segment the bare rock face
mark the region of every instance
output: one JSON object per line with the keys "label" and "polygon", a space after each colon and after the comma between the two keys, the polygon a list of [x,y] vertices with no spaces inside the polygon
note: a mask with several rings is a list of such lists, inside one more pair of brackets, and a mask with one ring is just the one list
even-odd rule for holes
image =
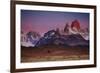
{"label": "bare rock face", "polygon": [[71,29],[77,31],[75,30],[79,31],[81,27],[80,28],[80,24],[78,20],[74,20],[71,25]]}
{"label": "bare rock face", "polygon": [[66,33],[69,33],[69,26],[67,22],[64,28],[64,32]]}

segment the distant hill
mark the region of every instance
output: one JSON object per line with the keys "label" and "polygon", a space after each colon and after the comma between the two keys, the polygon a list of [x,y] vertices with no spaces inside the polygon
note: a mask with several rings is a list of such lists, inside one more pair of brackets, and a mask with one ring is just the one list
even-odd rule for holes
{"label": "distant hill", "polygon": [[34,47],[39,40],[41,36],[40,35],[39,33],[32,31],[29,32],[25,34],[23,32],[21,35],[21,45],[25,47]]}

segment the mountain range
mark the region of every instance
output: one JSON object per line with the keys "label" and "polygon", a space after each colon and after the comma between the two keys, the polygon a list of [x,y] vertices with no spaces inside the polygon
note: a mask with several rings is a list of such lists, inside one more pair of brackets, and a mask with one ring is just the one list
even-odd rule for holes
{"label": "mountain range", "polygon": [[38,32],[32,31],[30,31],[26,33],[21,33],[21,46],[28,47],[36,47],[48,45],[54,45],[69,46],[89,46],[89,34],[88,29],[86,30],[85,28],[84,30],[82,29],[81,28],[80,24],[78,20],[76,20],[72,22],[71,26],[68,25],[68,22],[63,29],[64,30],[60,30],[58,27],[55,31],[54,29],[52,30],[48,30],[47,33],[46,31],[42,37]]}
{"label": "mountain range", "polygon": [[89,40],[85,40],[80,34],[74,34],[65,36],[67,35],[61,35],[57,34],[57,32],[53,30],[49,31],[43,35],[45,36],[41,38],[40,39],[36,44],[35,46],[38,47],[38,46],[49,45],[56,45],[69,46],[88,46],[89,44]]}

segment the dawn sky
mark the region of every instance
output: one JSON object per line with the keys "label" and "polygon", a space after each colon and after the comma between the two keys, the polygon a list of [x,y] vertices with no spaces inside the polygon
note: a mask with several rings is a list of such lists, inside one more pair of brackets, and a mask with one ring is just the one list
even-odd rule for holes
{"label": "dawn sky", "polygon": [[64,28],[66,23],[68,23],[70,25],[72,22],[73,21],[76,19],[80,22],[81,27],[89,27],[89,13],[82,13],[68,12],[63,12],[49,11],[41,11],[27,10],[21,10],[21,29],[23,32],[27,32],[32,31],[38,32],[42,35],[49,30],[50,30],[54,29],[59,28],[60,30]]}

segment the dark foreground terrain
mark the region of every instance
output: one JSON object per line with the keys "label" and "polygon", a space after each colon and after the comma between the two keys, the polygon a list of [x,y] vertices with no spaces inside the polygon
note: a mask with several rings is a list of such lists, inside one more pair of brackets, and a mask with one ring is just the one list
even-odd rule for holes
{"label": "dark foreground terrain", "polygon": [[89,59],[89,48],[85,47],[68,47],[56,46],[52,46],[48,45],[50,46],[40,47],[36,48],[38,47],[31,48],[33,47],[26,48],[28,47],[21,47],[21,62],[34,62],[49,61],[59,61],[64,60],[62,61],[67,60],[65,61],[70,60],[84,60]]}

